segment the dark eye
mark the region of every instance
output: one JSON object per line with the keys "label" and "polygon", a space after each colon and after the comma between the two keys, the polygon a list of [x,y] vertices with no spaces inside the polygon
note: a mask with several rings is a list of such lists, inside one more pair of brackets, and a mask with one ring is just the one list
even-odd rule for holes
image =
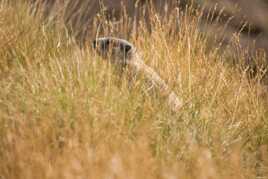
{"label": "dark eye", "polygon": [[105,43],[107,47],[110,45],[110,40],[106,40],[106,43]]}
{"label": "dark eye", "polygon": [[101,45],[102,50],[105,51],[108,49],[109,49],[110,41],[111,40],[105,40]]}
{"label": "dark eye", "polygon": [[95,39],[92,43],[93,48],[95,49],[97,45],[97,41]]}

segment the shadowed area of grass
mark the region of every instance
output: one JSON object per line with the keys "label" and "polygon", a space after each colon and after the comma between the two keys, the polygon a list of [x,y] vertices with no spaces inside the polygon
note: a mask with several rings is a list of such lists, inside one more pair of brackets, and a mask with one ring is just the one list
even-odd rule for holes
{"label": "shadowed area of grass", "polygon": [[[185,104],[182,110],[175,114],[171,112],[158,95],[149,93],[144,84],[144,79],[140,78],[130,85],[125,75],[117,76],[114,67],[96,55],[89,46],[82,49],[78,47],[59,24],[44,23],[37,17],[30,16],[28,6],[22,3],[12,4],[2,2],[0,6],[0,142],[0,178],[51,178],[195,178],[255,178],[268,176],[267,146],[268,142],[268,119],[267,96],[264,87],[259,83],[263,73],[256,74],[255,79],[248,79],[247,74],[225,62],[228,57],[225,53],[220,53],[217,46],[209,50],[210,43],[197,29],[198,17],[189,18],[187,14],[180,14],[181,24],[179,35],[169,38],[168,32],[157,19],[153,24],[151,35],[142,30],[143,35],[131,40],[142,54],[145,62],[156,70],[178,95],[183,97]],[[236,54],[243,59],[244,52]],[[265,57],[259,56],[259,60]]]}

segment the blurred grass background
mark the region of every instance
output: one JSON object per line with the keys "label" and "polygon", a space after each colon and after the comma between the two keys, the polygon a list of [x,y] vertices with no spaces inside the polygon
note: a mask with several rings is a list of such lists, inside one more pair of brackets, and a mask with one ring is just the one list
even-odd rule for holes
{"label": "blurred grass background", "polygon": [[[266,70],[265,65],[257,66],[253,77],[248,75],[248,66],[241,59],[251,59],[258,62],[265,62],[267,56],[263,53],[249,54],[245,48],[241,48],[239,37],[228,47],[234,51],[222,50],[223,46],[216,38],[210,39],[202,29],[204,11],[195,10],[195,5],[187,6],[185,10],[174,11],[177,15],[170,18],[159,17],[154,13],[155,9],[145,12],[149,18],[138,22],[139,26],[133,34],[132,20],[127,18],[120,23],[116,20],[108,22],[106,14],[101,14],[89,23],[88,18],[94,15],[82,15],[92,6],[80,6],[79,3],[91,3],[95,1],[72,1],[77,4],[58,6],[66,1],[59,1],[47,10],[50,1],[38,1],[32,7],[27,0],[19,2],[2,1],[0,5],[0,120],[0,179],[25,178],[167,178],[268,178],[268,123],[267,92],[263,82]],[[112,66],[101,59],[91,50],[90,41],[97,35],[114,35],[127,38],[137,46],[147,64],[153,67],[186,102],[184,108],[176,114],[172,113],[158,96],[147,94],[142,79],[137,80],[130,90],[126,76],[118,77]],[[102,22],[104,26],[100,27],[98,22]],[[179,22],[179,28],[173,25]],[[78,42],[80,38],[84,48]],[[236,65],[232,65],[231,61],[236,61]],[[37,4],[41,10],[36,10]]]}

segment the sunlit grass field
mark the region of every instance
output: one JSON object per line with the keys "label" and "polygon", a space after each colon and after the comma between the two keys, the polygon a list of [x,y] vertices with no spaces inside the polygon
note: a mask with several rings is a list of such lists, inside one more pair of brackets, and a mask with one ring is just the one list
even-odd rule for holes
{"label": "sunlit grass field", "polygon": [[[81,178],[160,178],[166,179],[185,178],[211,179],[268,178],[268,103],[267,92],[261,81],[263,73],[256,74],[253,78],[249,78],[244,64],[233,66],[229,56],[197,30],[198,16],[191,17],[186,13],[181,15],[179,32],[171,37],[163,24],[156,19],[151,33],[141,30],[143,34],[129,40],[138,48],[147,64],[155,69],[184,102],[183,108],[176,113],[171,112],[159,95],[148,92],[142,78],[136,80],[130,86],[127,75],[118,76],[113,66],[97,56],[90,46],[91,41],[81,49],[61,24],[44,23],[39,17],[30,15],[28,5],[21,3],[16,4],[1,2],[0,7],[0,179],[53,179],[64,178],[68,179]],[[241,52],[235,56],[239,59],[243,59],[245,54]],[[265,56],[260,55],[256,57],[262,60]]]}

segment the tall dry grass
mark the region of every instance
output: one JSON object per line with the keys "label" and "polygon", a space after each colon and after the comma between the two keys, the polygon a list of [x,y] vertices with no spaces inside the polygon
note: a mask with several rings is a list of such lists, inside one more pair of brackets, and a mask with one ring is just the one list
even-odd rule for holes
{"label": "tall dry grass", "polygon": [[[219,52],[218,46],[207,48],[212,45],[197,29],[199,17],[190,17],[186,12],[179,15],[181,25],[177,36],[168,36],[169,32],[156,17],[152,17],[153,27],[150,34],[141,28],[143,35],[131,40],[142,54],[147,64],[155,68],[159,73],[185,102],[183,109],[176,114],[172,113],[157,94],[149,94],[143,83],[143,79],[137,80],[130,89],[126,76],[117,77],[112,66],[97,56],[89,46],[81,50],[59,24],[44,23],[40,18],[29,15],[29,6],[23,3],[15,3],[1,2],[0,9],[0,126],[0,179],[35,178],[178,178],[268,178],[267,146],[268,142],[268,119],[267,96],[260,82],[264,73],[258,73],[254,79],[248,79],[246,73],[224,62],[228,56]],[[242,58],[245,53],[239,52],[237,58]],[[259,55],[258,60],[265,57]]]}

